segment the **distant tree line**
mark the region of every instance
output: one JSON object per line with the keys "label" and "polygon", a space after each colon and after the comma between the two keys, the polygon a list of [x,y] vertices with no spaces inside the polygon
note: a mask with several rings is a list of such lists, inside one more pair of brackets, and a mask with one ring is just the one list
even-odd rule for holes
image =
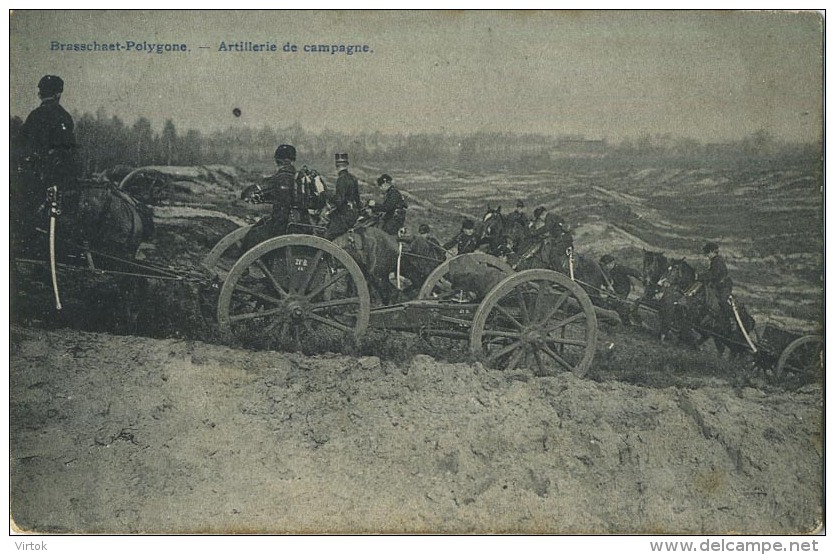
{"label": "distant tree line", "polygon": [[[276,146],[282,143],[295,144],[300,162],[321,169],[332,167],[334,152],[348,152],[353,164],[397,170],[442,168],[461,171],[492,170],[530,171],[553,170],[573,165],[594,166],[658,163],[685,165],[733,164],[743,159],[750,163],[821,163],[822,152],[819,144],[791,144],[779,141],[765,131],[759,131],[742,140],[728,143],[704,144],[693,139],[647,134],[615,143],[576,136],[478,132],[466,135],[446,133],[385,134],[378,132],[348,134],[327,129],[320,132],[310,132],[298,125],[274,128],[267,125],[257,129],[242,125],[208,133],[193,130],[179,131],[172,119],[165,120],[159,130],[149,119],[142,117],[130,124],[99,109],[96,114],[74,114],[77,141],[85,176],[116,166],[227,164],[258,171],[267,171],[273,167],[272,156]],[[21,122],[18,118],[13,118],[12,130]]]}

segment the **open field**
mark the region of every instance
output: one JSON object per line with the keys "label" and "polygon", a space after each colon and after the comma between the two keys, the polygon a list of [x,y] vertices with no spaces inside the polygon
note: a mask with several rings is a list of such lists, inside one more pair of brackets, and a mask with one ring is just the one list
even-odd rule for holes
{"label": "open field", "polygon": [[[45,296],[29,289],[15,305],[11,343],[10,399],[12,516],[22,529],[58,533],[207,532],[701,533],[809,533],[820,526],[822,517],[822,386],[817,382],[788,389],[749,369],[748,361],[725,360],[711,349],[695,352],[657,341],[648,330],[602,325],[598,354],[586,378],[558,372],[548,377],[492,370],[470,360],[459,342],[428,344],[411,334],[372,332],[354,357],[328,352],[313,356],[268,351],[254,352],[219,345],[216,328],[201,310],[201,293],[194,286],[151,281],[136,331],[113,335],[114,309],[121,301],[119,290],[76,276],[65,278],[66,309],[58,320],[37,312]],[[408,227],[427,221],[441,240],[454,235],[463,215],[480,216],[490,202],[511,210],[516,198],[560,212],[573,225],[578,251],[598,256],[608,252],[639,268],[642,247],[699,262],[702,242],[717,240],[728,258],[738,295],[757,319],[795,330],[819,330],[823,319],[821,176],[804,170],[724,172],[649,168],[618,171],[582,169],[531,174],[400,173],[382,168],[356,168],[364,197],[380,194],[369,185],[383,170],[392,174],[410,199]],[[252,176],[223,169],[224,176],[177,169],[179,176],[160,190],[155,202],[156,238],[141,251],[145,260],[193,269],[221,236],[267,210],[236,200]]]}

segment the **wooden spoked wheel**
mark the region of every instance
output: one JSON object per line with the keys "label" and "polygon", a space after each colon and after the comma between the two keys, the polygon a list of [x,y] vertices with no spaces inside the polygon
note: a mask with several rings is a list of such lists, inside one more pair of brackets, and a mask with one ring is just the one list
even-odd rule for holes
{"label": "wooden spoked wheel", "polygon": [[217,318],[220,329],[228,341],[248,347],[309,352],[321,352],[354,346],[367,329],[370,313],[370,299],[366,281],[358,265],[344,250],[323,238],[307,235],[288,235],[267,240],[248,251],[233,265],[222,286],[217,307]]}
{"label": "wooden spoked wheel", "polygon": [[225,279],[235,262],[244,254],[243,245],[243,239],[252,227],[252,224],[235,229],[224,237],[216,244],[202,261],[202,266],[221,279]]}
{"label": "wooden spoked wheel", "polygon": [[546,269],[532,269],[513,274],[500,282],[484,299],[475,314],[470,335],[470,347],[472,354],[490,366],[510,370],[522,367],[532,369],[539,375],[553,374],[560,370],[582,375],[588,370],[594,356],[597,339],[597,322],[594,307],[585,291],[565,275]]}
{"label": "wooden spoked wheel", "polygon": [[822,337],[815,335],[805,335],[788,344],[781,354],[775,369],[775,377],[781,381],[798,381],[806,383],[815,381],[821,378],[823,367],[823,342]]}
{"label": "wooden spoked wheel", "polygon": [[456,300],[460,301],[467,300],[460,297],[470,294],[477,294],[477,291],[465,291],[468,287],[455,283],[454,275],[457,267],[464,268],[470,268],[488,279],[490,274],[499,275],[510,275],[514,272],[509,265],[497,257],[479,252],[460,255],[446,260],[431,272],[424,282],[417,297],[424,300],[432,299],[437,300]]}

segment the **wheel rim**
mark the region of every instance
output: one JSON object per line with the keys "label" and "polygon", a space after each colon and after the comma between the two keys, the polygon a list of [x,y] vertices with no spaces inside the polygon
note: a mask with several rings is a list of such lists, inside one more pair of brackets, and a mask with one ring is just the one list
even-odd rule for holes
{"label": "wheel rim", "polygon": [[244,254],[243,247],[243,239],[252,227],[252,225],[248,225],[234,230],[225,236],[216,244],[202,261],[203,267],[213,273],[221,279],[225,279],[235,262]]}
{"label": "wheel rim", "polygon": [[309,352],[344,349],[346,342],[354,344],[367,328],[370,311],[370,302],[367,285],[357,263],[340,248],[325,239],[303,235],[289,235],[268,240],[249,250],[234,264],[224,282],[218,302],[217,316],[221,331],[229,341],[250,347]]}
{"label": "wheel rim", "polygon": [[778,361],[776,371],[777,377],[781,379],[788,379],[803,380],[816,379],[820,374],[822,367],[822,337],[810,335],[801,337],[791,343],[785,348]]}
{"label": "wheel rim", "polygon": [[558,370],[567,370],[582,375],[587,371],[593,358],[597,339],[597,323],[594,308],[584,290],[566,276],[550,270],[534,269],[517,273],[506,278],[490,291],[475,313],[470,339],[471,353],[489,365],[507,370],[525,367],[533,369],[539,374],[551,374]]}
{"label": "wheel rim", "polygon": [[451,287],[450,270],[458,263],[465,264],[482,265],[486,267],[487,271],[494,269],[508,275],[514,274],[512,268],[500,259],[485,253],[475,252],[461,255],[446,260],[431,272],[424,282],[418,295],[418,299],[443,299],[448,298],[452,300],[461,295],[462,291],[456,291]]}

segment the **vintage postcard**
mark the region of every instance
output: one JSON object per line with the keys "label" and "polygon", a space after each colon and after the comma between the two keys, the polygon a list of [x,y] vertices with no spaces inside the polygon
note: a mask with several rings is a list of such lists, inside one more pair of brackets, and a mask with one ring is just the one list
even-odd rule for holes
{"label": "vintage postcard", "polygon": [[10,524],[13,531],[38,534],[730,534],[797,535],[817,533],[823,526],[823,15],[812,11],[14,11],[10,12]]}

